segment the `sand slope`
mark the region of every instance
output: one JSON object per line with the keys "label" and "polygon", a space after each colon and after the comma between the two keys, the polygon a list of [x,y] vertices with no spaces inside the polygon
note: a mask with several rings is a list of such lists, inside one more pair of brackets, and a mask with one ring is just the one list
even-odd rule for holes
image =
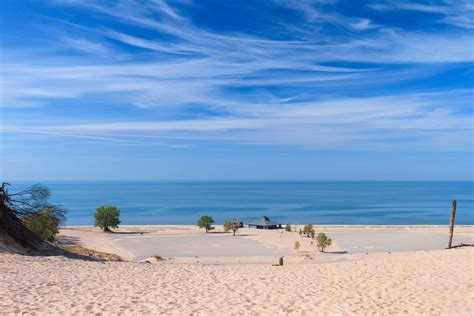
{"label": "sand slope", "polygon": [[48,314],[88,314],[96,312],[115,313],[162,313],[179,315],[188,314],[308,314],[419,314],[472,315],[474,294],[473,266],[474,248],[414,252],[344,263],[288,265],[280,268],[267,265],[167,265],[127,262],[109,262],[103,263],[69,259],[62,257],[32,257],[0,253],[0,313],[30,312]]}

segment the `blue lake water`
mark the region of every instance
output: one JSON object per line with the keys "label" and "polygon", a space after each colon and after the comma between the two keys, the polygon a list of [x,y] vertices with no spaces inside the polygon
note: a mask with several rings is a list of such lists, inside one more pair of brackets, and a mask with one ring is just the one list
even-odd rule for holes
{"label": "blue lake water", "polygon": [[[474,182],[468,182],[97,182],[40,182],[47,185],[52,193],[51,202],[62,205],[68,209],[67,225],[93,225],[93,215],[96,207],[102,204],[114,204],[120,208],[122,224],[195,224],[199,215],[210,214],[218,224],[229,218],[238,218],[246,222],[254,220],[266,215],[277,221],[284,223],[351,224],[445,224],[449,223],[452,199],[456,199],[458,204],[456,224],[474,224]],[[32,182],[13,182],[10,191],[14,192],[34,183]]]}

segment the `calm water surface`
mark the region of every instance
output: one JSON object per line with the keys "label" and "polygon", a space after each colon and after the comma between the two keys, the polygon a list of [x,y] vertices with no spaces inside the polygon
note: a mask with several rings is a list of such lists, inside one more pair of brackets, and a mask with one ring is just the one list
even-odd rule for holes
{"label": "calm water surface", "polygon": [[[195,224],[199,215],[209,214],[219,223],[229,218],[239,218],[244,221],[251,221],[265,215],[283,223],[360,224],[448,224],[452,199],[458,200],[457,224],[474,224],[474,182],[468,182],[98,182],[93,182],[41,182],[49,187],[52,193],[51,201],[68,208],[67,225],[92,225],[95,207],[102,204],[115,204],[121,209],[121,219],[123,224]],[[32,182],[14,182],[9,190],[13,192],[34,183]]]}

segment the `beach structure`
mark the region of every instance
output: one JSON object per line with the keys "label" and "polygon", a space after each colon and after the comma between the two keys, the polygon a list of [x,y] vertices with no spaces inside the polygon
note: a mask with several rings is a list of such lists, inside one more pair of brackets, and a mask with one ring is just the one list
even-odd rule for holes
{"label": "beach structure", "polygon": [[282,227],[282,224],[279,223],[271,220],[267,216],[263,216],[262,218],[255,222],[251,223],[248,224],[249,228],[252,227],[254,227],[258,229],[277,229]]}

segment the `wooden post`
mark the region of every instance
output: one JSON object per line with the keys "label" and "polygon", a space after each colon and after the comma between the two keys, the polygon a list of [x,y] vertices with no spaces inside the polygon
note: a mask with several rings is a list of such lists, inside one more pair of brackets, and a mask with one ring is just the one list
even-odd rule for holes
{"label": "wooden post", "polygon": [[452,209],[450,221],[449,234],[450,234],[449,237],[448,249],[452,247],[453,234],[454,230],[454,226],[456,211],[456,207],[457,205],[456,200],[453,200],[452,205]]}

